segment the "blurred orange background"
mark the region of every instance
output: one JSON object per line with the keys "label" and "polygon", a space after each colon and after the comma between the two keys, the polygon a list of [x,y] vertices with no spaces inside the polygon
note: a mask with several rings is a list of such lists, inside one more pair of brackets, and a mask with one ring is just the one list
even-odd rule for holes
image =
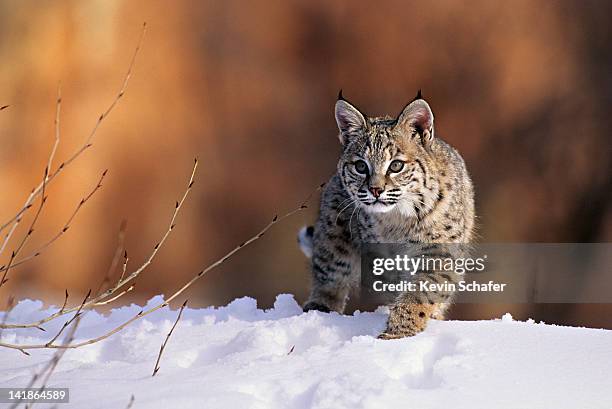
{"label": "blurred orange background", "polygon": [[[4,1],[0,7],[0,105],[11,105],[0,113],[0,223],[11,218],[41,178],[54,140],[55,100],[59,81],[62,89],[61,139],[54,166],[78,149],[100,115],[119,90],[145,20],[149,27],[126,94],[98,130],[92,146],[48,187],[48,202],[24,251],[25,256],[60,230],[79,201],[95,184],[102,170],[110,169],[103,186],[81,210],[69,231],[35,260],[11,270],[9,282],[0,291],[0,302],[11,295],[61,303],[65,287],[77,299],[101,281],[115,250],[120,222],[127,219],[126,245],[132,269],[144,262],[164,232],[175,205],[185,189],[194,156],[201,160],[196,184],[177,220],[177,227],[148,270],[137,280],[137,290],[122,300],[140,302],[155,294],[172,292],[199,270],[253,234],[276,214],[292,209],[334,172],[339,150],[332,107],[340,87],[347,98],[369,115],[396,114],[421,89],[435,112],[437,133],[461,151],[475,182],[481,242],[606,242],[612,239],[611,97],[612,89],[609,17],[612,3],[596,1],[435,1],[332,2],[152,1]],[[309,287],[308,265],[296,246],[296,231],[316,217],[317,197],[310,208],[277,226],[266,236],[199,281],[188,293],[191,305],[221,305],[241,295],[256,297],[263,308],[271,305],[277,293],[290,292],[303,302]],[[520,318],[531,317],[549,322],[612,328],[610,305],[458,305],[450,318],[492,318],[508,310]],[[26,230],[34,211],[30,210],[0,261],[4,265]]]}

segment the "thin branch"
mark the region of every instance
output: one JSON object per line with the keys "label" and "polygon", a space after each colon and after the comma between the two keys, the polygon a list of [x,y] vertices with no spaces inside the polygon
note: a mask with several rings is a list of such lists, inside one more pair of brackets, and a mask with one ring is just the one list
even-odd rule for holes
{"label": "thin branch", "polygon": [[[0,256],[6,247],[15,231],[19,225],[22,219],[22,214],[31,208],[33,204],[30,202],[25,206],[21,209],[20,213],[18,213],[16,218],[14,222],[9,230],[5,236],[1,246],[0,247]],[[0,232],[4,229],[0,228]]]}
{"label": "thin branch", "polygon": [[[43,251],[49,247],[67,232],[71,226],[71,224],[80,210],[101,187],[108,170],[105,170],[101,175],[95,187],[84,197],[81,200],[60,231],[45,243],[40,246],[29,255],[24,257],[12,264],[12,269],[27,262],[32,259],[41,255]],[[11,266],[7,265],[6,267],[0,267],[0,272],[5,271],[5,274]]]}
{"label": "thin branch", "polygon": [[42,184],[42,193],[39,207],[34,217],[31,222],[27,232],[22,239],[20,243],[16,249],[12,252],[7,266],[1,270],[5,272],[0,280],[0,288],[8,281],[7,276],[11,267],[13,266],[15,259],[25,245],[27,241],[31,236],[34,230],[34,226],[38,220],[47,199],[45,195],[46,182],[48,175],[48,168],[45,168]]}
{"label": "thin branch", "polygon": [[123,264],[122,271],[120,278],[118,282],[124,281],[123,280],[124,278],[126,273],[128,261],[129,261],[127,250],[125,250],[124,253],[124,260]]}
{"label": "thin branch", "polygon": [[[39,372],[34,374],[26,388],[31,388],[38,380],[42,378],[41,385],[37,392],[41,392],[45,389],[50,378],[67,349],[59,349],[43,369]],[[69,345],[74,339],[77,328],[80,322],[81,315],[76,316],[72,326],[66,336],[63,342],[64,345]],[[30,409],[34,406],[34,401],[26,405],[26,409]],[[21,402],[21,400],[11,406],[11,409],[17,408]]]}
{"label": "thin branch", "polygon": [[81,312],[83,308],[83,307],[89,298],[91,294],[91,288],[85,297],[79,308],[72,318],[64,323],[64,324],[57,333],[48,343],[50,346],[57,339],[58,339],[64,330],[73,322],[81,316]]}
{"label": "thin branch", "polygon": [[[197,159],[195,159],[191,175],[186,189],[180,201],[177,201],[167,229],[159,242],[154,247],[152,252],[144,263],[125,278],[125,270],[127,266],[127,252],[124,253],[124,270],[120,279],[113,287],[105,291],[94,296],[85,304],[83,308],[88,309],[105,300],[112,296],[121,288],[128,283],[136,279],[152,262],[159,250],[163,245],[175,227],[175,221],[181,209],[193,186],[198,165]],[[24,328],[39,327],[43,324],[59,317],[77,310],[80,306],[74,306],[52,314],[47,317],[31,323],[5,324],[3,328]],[[122,295],[129,291],[125,291]]]}
{"label": "thin branch", "polygon": [[60,310],[60,311],[64,311],[65,307],[66,307],[69,296],[68,290],[66,288],[65,293],[65,298],[62,306]]}
{"label": "thin branch", "polygon": [[56,114],[54,123],[55,127],[55,141],[48,160],[47,169],[51,170],[53,161],[55,155],[60,142],[60,118],[62,97],[61,96],[61,82],[58,86],[56,105]]}
{"label": "thin branch", "polygon": [[[57,169],[52,172],[49,168],[49,175],[45,182],[49,183],[57,176],[71,163],[75,160],[86,150],[92,146],[92,141],[99,127],[103,121],[111,112],[120,99],[123,97],[132,74],[132,70],[143,41],[146,30],[146,23],[144,23],[142,29],[139,41],[132,57],[121,87],[118,93],[107,108],[98,118],[93,128],[86,138],[84,142],[68,159],[61,163]],[[41,192],[42,188],[42,183],[35,187],[24,203],[21,209],[10,219],[0,226],[0,232],[9,226],[12,226],[3,243],[0,247],[0,254],[2,254],[22,215],[30,208],[33,201]]]}
{"label": "thin branch", "polygon": [[135,284],[132,284],[132,285],[125,290],[124,290],[113,297],[104,301],[102,301],[92,304],[92,306],[99,306],[106,305],[116,300],[122,296],[130,292],[135,289]]}
{"label": "thin branch", "polygon": [[321,189],[325,185],[320,185],[316,190],[312,192],[304,202],[298,207],[281,216],[276,215],[268,224],[255,235],[239,245],[222,257],[198,273],[165,301],[161,303],[140,312],[128,320],[111,330],[97,337],[69,345],[42,344],[19,345],[0,342],[0,347],[4,347],[23,351],[31,349],[56,348],[67,349],[73,349],[99,342],[113,335],[129,325],[133,322],[158,310],[166,306],[186,290],[207,273],[226,261],[237,252],[261,238],[270,229],[276,224],[307,208],[306,204],[315,192]]}
{"label": "thin branch", "polygon": [[108,270],[103,279],[98,287],[95,292],[97,294],[110,282],[110,278],[115,272],[122,254],[125,252],[124,243],[125,239],[125,235],[127,227],[127,220],[122,220],[119,230],[117,246],[110,265]]}
{"label": "thin branch", "polygon": [[177,317],[176,320],[170,330],[161,346],[155,365],[154,370],[152,374],[152,378],[156,375],[160,368],[159,365],[161,357],[168,341],[179,321],[182,315],[183,311],[187,304],[188,300],[185,300],[180,309]]}
{"label": "thin branch", "polygon": [[135,398],[134,394],[132,394],[129,401],[127,407],[126,405],[126,409],[131,409],[134,403],[135,399]]}
{"label": "thin branch", "polygon": [[3,316],[2,322],[0,325],[0,339],[2,333],[3,327],[6,323],[10,314],[10,313],[15,305],[15,301],[14,296],[9,296],[6,307],[5,312]]}

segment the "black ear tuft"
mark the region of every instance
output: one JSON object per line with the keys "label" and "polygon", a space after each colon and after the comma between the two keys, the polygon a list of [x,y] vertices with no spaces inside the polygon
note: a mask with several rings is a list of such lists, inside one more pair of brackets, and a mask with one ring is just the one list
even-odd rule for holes
{"label": "black ear tuft", "polygon": [[338,100],[345,100],[342,94],[342,89],[340,89],[338,95]]}
{"label": "black ear tuft", "polygon": [[416,96],[412,101],[412,102],[420,99],[423,99],[421,91],[421,89],[419,89]]}

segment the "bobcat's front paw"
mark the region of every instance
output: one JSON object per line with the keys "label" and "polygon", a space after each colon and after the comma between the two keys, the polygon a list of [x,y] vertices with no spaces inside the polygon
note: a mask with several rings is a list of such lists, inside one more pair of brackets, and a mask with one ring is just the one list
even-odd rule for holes
{"label": "bobcat's front paw", "polygon": [[328,313],[330,312],[330,308],[324,305],[317,302],[312,301],[308,301],[303,307],[303,311],[306,312],[311,311],[309,310],[314,310],[323,312]]}
{"label": "bobcat's front paw", "polygon": [[377,339],[385,340],[398,339],[405,338],[413,335],[407,335],[409,334],[404,335],[395,333],[386,332],[386,331],[378,335]]}
{"label": "bobcat's front paw", "polygon": [[434,305],[424,304],[398,304],[392,307],[389,316],[386,330],[378,336],[378,339],[395,339],[413,336],[421,332],[426,328],[428,320],[435,310]]}
{"label": "bobcat's front paw", "polygon": [[[379,335],[377,338],[382,340],[399,339],[414,336],[420,332],[424,329],[418,330],[398,331],[390,330],[388,327],[387,330]],[[394,331],[395,332],[390,332],[390,331]]]}

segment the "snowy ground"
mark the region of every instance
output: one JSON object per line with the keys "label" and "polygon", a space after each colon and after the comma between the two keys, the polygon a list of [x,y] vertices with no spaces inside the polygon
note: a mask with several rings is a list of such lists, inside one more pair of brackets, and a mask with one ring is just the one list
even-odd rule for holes
{"label": "snowy ground", "polygon": [[[163,310],[148,316],[103,342],[67,352],[53,375],[49,387],[70,387],[71,404],[58,404],[57,408],[125,408],[133,393],[135,397],[133,408],[393,408],[556,408],[612,408],[612,331],[554,326],[513,321],[508,314],[500,320],[469,322],[432,322],[424,333],[409,339],[382,341],[374,338],[384,327],[386,310],[345,316],[315,312],[304,314],[291,295],[279,295],[273,309],[258,310],[254,299],[241,298],[220,309],[186,309],[162,356],[160,372],[153,379],[151,375],[160,346],[176,317],[176,311]],[[53,351],[33,351],[30,358],[15,350],[0,349],[0,387],[18,387],[26,385],[34,371],[52,355]],[[95,336],[131,317],[142,308],[134,305],[113,310],[107,317],[92,311],[82,321],[76,338]],[[41,302],[22,301],[11,314],[11,321],[32,320],[46,315]],[[36,343],[47,339],[40,330],[5,331],[1,335],[4,342]],[[46,325],[51,334],[63,322],[56,326]]]}

